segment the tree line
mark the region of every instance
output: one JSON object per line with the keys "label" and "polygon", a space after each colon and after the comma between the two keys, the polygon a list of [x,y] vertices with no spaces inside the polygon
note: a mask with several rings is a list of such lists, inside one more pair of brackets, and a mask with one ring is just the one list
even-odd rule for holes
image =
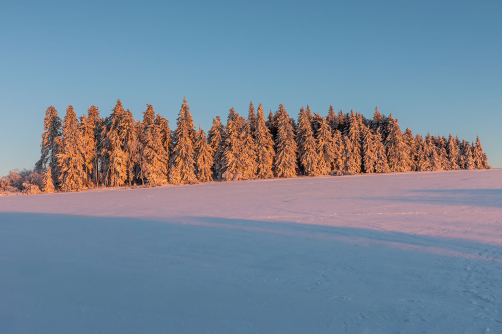
{"label": "tree line", "polygon": [[225,125],[219,116],[213,119],[213,124],[207,135],[200,127],[196,130],[187,102],[184,98],[176,123],[175,131],[171,131],[168,120],[154,112],[153,106],[147,104],[142,121],[135,121],[131,112],[118,100],[110,116],[101,119],[97,106],[90,107],[86,115],[77,118],[72,105],[67,108],[65,118],[61,120],[55,108],[51,106],[46,111],[41,147],[41,157],[34,170],[41,175],[41,192],[72,191],[101,186],[110,187],[129,185],[155,186],[170,183],[176,185],[221,180],[228,181],[264,178],[328,175],[469,169],[485,169],[489,168],[479,137],[472,143],[452,137],[414,135],[408,127],[403,133],[392,114],[387,117],[375,109],[373,118],[367,119],[360,113],[335,112],[331,106],[326,117],[310,111],[309,106],[300,109],[297,120],[291,118],[281,103],[275,113],[271,111],[266,119],[261,103],[255,113],[254,105],[250,103],[247,118],[241,116],[231,107]]}

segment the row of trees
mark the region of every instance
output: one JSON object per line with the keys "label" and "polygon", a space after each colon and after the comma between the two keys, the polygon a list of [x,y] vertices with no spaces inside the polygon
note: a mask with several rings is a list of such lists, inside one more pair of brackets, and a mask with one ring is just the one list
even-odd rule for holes
{"label": "row of trees", "polygon": [[290,117],[282,104],[266,118],[261,103],[256,111],[251,102],[246,119],[230,109],[225,126],[218,115],[207,135],[201,128],[195,129],[188,104],[184,98],[176,123],[176,129],[172,132],[167,120],[154,112],[153,106],[148,105],[141,121],[135,121],[131,112],[123,108],[119,99],[110,116],[102,120],[97,107],[93,106],[78,120],[72,106],[68,107],[63,122],[53,106],[47,108],[41,146],[41,157],[34,169],[43,175],[42,191],[51,192],[55,190],[72,191],[99,186],[186,184],[216,180],[233,180],[261,178],[352,174],[489,168],[479,137],[472,144],[457,137],[414,136],[409,128],[402,132],[396,119],[380,114],[377,107],[371,120],[358,113],[335,113],[331,106],[327,117],[311,112],[308,105],[300,110],[297,121]]}

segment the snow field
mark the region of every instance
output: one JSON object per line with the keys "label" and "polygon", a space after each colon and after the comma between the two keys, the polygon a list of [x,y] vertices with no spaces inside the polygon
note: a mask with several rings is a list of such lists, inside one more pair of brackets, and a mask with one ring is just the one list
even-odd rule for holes
{"label": "snow field", "polygon": [[410,173],[264,180],[136,189],[105,189],[77,193],[0,197],[0,333],[158,333],[496,333],[502,330],[502,170]]}

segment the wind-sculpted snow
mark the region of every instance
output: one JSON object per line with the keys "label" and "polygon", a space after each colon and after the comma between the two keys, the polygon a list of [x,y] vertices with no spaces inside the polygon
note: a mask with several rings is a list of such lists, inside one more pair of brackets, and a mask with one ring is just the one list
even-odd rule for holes
{"label": "wind-sculpted snow", "polygon": [[496,333],[502,330],[502,171],[494,170],[367,175],[264,180],[134,189],[122,188],[69,193],[0,197],[0,333],[398,333]]}

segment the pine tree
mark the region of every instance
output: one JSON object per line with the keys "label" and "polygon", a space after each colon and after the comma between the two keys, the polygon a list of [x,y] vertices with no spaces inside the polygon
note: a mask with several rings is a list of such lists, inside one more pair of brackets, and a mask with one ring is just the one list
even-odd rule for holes
{"label": "pine tree", "polygon": [[[242,178],[242,174],[244,167],[244,163],[242,159],[242,147],[241,142],[239,136],[239,121],[234,117],[235,121],[229,117],[227,122],[226,131],[225,146],[224,155],[225,167],[225,171],[222,175],[223,178],[228,181],[233,180],[238,180]],[[235,113],[232,106],[231,113]]]}
{"label": "pine tree", "polygon": [[363,133],[363,146],[362,144],[363,152],[363,165],[365,173],[375,173],[375,166],[378,160],[378,148],[375,136],[373,131],[365,126]]}
{"label": "pine tree", "polygon": [[211,147],[207,141],[205,133],[199,125],[199,130],[196,135],[195,152],[195,158],[197,166],[197,176],[199,181],[202,182],[212,181],[212,173],[211,168],[213,165],[213,153]]}
{"label": "pine tree", "polygon": [[313,134],[311,122],[308,115],[302,107],[299,114],[298,120],[297,143],[299,159],[299,163],[300,169],[304,175],[313,176],[317,174],[318,170],[318,163],[319,157],[317,151],[317,143],[315,139]]}
{"label": "pine tree", "polygon": [[336,115],[332,106],[330,105],[329,111],[326,120],[327,118],[328,124],[329,124],[332,131],[336,130],[338,127],[338,119]]}
{"label": "pine tree", "polygon": [[241,129],[239,136],[240,141],[242,150],[241,152],[243,164],[242,179],[253,179],[256,175],[256,160],[257,158],[255,140],[253,137],[251,128],[251,124],[248,120]]}
{"label": "pine tree", "polygon": [[359,172],[359,168],[360,168],[355,155],[354,153],[355,151],[354,147],[355,145],[353,140],[352,140],[347,136],[343,136],[344,144],[344,155],[345,159],[344,162],[345,166],[344,167],[344,171],[348,174],[355,174]]}
{"label": "pine tree", "polygon": [[53,193],[55,190],[55,186],[54,188],[51,171],[50,165],[45,172],[44,175],[42,187],[42,192],[47,193]]}
{"label": "pine tree", "polygon": [[377,130],[381,130],[382,124],[383,126],[384,117],[379,111],[377,106],[376,105],[375,110],[372,122],[372,131],[373,129],[376,133]]}
{"label": "pine tree", "polygon": [[61,133],[61,120],[56,109],[51,105],[46,111],[46,115],[44,121],[44,131],[42,135],[41,152],[41,159],[36,163],[35,170],[40,172],[44,170],[48,167],[50,167],[52,171],[53,183],[58,186],[59,176],[59,171],[57,154],[61,153],[62,148]]}
{"label": "pine tree", "polygon": [[318,120],[317,127],[316,139],[317,143],[318,167],[317,166],[319,175],[326,175],[332,171],[335,158],[334,144],[331,132],[331,128],[325,118],[320,116],[316,114]]}
{"label": "pine tree", "polygon": [[426,171],[430,170],[430,162],[428,154],[426,151],[425,143],[422,136],[418,133],[415,138],[417,156],[416,163],[416,170],[419,171]]}
{"label": "pine tree", "polygon": [[449,166],[448,170],[457,170],[460,168],[459,165],[459,147],[458,149],[456,138],[455,140],[450,132],[447,146],[447,150]]}
{"label": "pine tree", "polygon": [[82,189],[85,173],[83,169],[84,162],[81,150],[82,139],[77,118],[72,106],[70,105],[67,109],[62,128],[62,152],[57,155],[58,159],[58,165],[60,172],[59,179],[62,191],[77,191]]}
{"label": "pine tree", "polygon": [[124,117],[126,117],[126,112],[123,107],[121,101],[117,99],[117,103],[112,111],[112,114],[104,122],[101,135],[102,141],[100,156],[101,161],[100,162],[103,174],[104,174],[104,181],[106,186],[120,186],[124,185],[127,178],[127,165],[128,157],[127,152],[124,152],[121,136],[121,127],[120,125]]}
{"label": "pine tree", "polygon": [[337,130],[335,130],[333,137],[334,149],[335,157],[334,155],[333,166],[333,170],[336,171],[340,171],[340,172],[344,170],[345,163],[344,160],[344,154],[345,150],[343,137],[341,131]]}
{"label": "pine tree", "polygon": [[247,122],[249,123],[250,127],[251,134],[254,134],[256,127],[257,116],[256,116],[254,107],[252,103],[253,102],[250,102]]}
{"label": "pine tree", "polygon": [[88,113],[87,117],[89,126],[92,126],[94,133],[94,144],[95,146],[93,150],[94,154],[92,166],[93,168],[91,172],[91,177],[95,186],[99,186],[99,166],[101,147],[101,143],[102,139],[101,136],[103,124],[103,119],[100,117],[98,108],[93,105],[88,109]]}
{"label": "pine tree", "polygon": [[386,142],[387,150],[388,162],[391,172],[403,172],[411,170],[411,165],[409,149],[404,140],[403,135],[398,124],[398,121],[391,118],[389,120],[389,131]]}
{"label": "pine tree", "polygon": [[256,176],[263,179],[270,178],[274,177],[273,170],[273,165],[275,154],[274,147],[274,143],[270,131],[266,125],[263,109],[261,103],[258,108],[258,113],[256,123],[255,135],[256,149]]}
{"label": "pine tree", "polygon": [[479,136],[477,136],[475,145],[474,142],[472,146],[473,155],[474,165],[476,169],[485,169],[488,164],[487,163],[486,155],[483,152],[483,150]]}
{"label": "pine tree", "polygon": [[[362,163],[361,150],[361,133],[362,123],[360,117],[351,110],[350,115],[348,119],[348,125],[346,129],[346,134],[347,138],[350,142],[345,141],[346,154],[350,167],[347,171],[352,174],[359,173],[361,172]],[[347,167],[347,160],[346,162],[346,169]]]}
{"label": "pine tree", "polygon": [[147,110],[144,112],[141,141],[141,168],[142,176],[145,178],[149,185],[157,186],[167,183],[168,161],[168,153],[166,152],[161,131],[161,119],[157,122],[155,122],[155,115],[153,107],[147,103]]}
{"label": "pine tree", "polygon": [[171,163],[170,178],[171,183],[175,184],[184,183],[191,184],[198,183],[195,174],[195,162],[194,158],[195,154],[193,147],[193,142],[195,130],[192,117],[189,112],[189,107],[184,97],[177,121],[177,129],[175,130],[173,143],[174,149]]}
{"label": "pine tree", "polygon": [[94,166],[96,151],[95,153],[96,148],[94,128],[94,124],[88,119],[86,115],[80,116],[79,130],[81,134],[80,150],[82,153],[83,163],[84,161],[83,167],[85,174],[83,181],[85,187],[93,187],[94,185],[92,175],[92,171],[94,170]]}
{"label": "pine tree", "polygon": [[377,161],[375,167],[375,172],[378,173],[387,173],[391,172],[389,167],[388,162],[385,145],[384,145],[379,131],[377,129],[377,133],[375,135],[375,141],[377,148]]}
{"label": "pine tree", "polygon": [[297,148],[294,131],[288,114],[282,103],[281,103],[277,112],[278,123],[278,127],[276,143],[276,149],[277,155],[275,163],[275,172],[278,177],[296,177],[297,162],[296,158]]}
{"label": "pine tree", "polygon": [[221,123],[220,115],[215,118],[217,119],[213,119],[213,125],[208,134],[208,140],[213,153],[213,164],[212,169],[213,173],[213,177],[218,180],[222,180],[222,175],[224,172],[224,145],[225,131]]}
{"label": "pine tree", "polygon": [[404,143],[405,143],[407,147],[407,151],[409,154],[409,164],[410,162],[409,170],[414,171],[418,170],[417,169],[417,149],[415,139],[412,132],[409,128],[407,128],[403,136]]}

